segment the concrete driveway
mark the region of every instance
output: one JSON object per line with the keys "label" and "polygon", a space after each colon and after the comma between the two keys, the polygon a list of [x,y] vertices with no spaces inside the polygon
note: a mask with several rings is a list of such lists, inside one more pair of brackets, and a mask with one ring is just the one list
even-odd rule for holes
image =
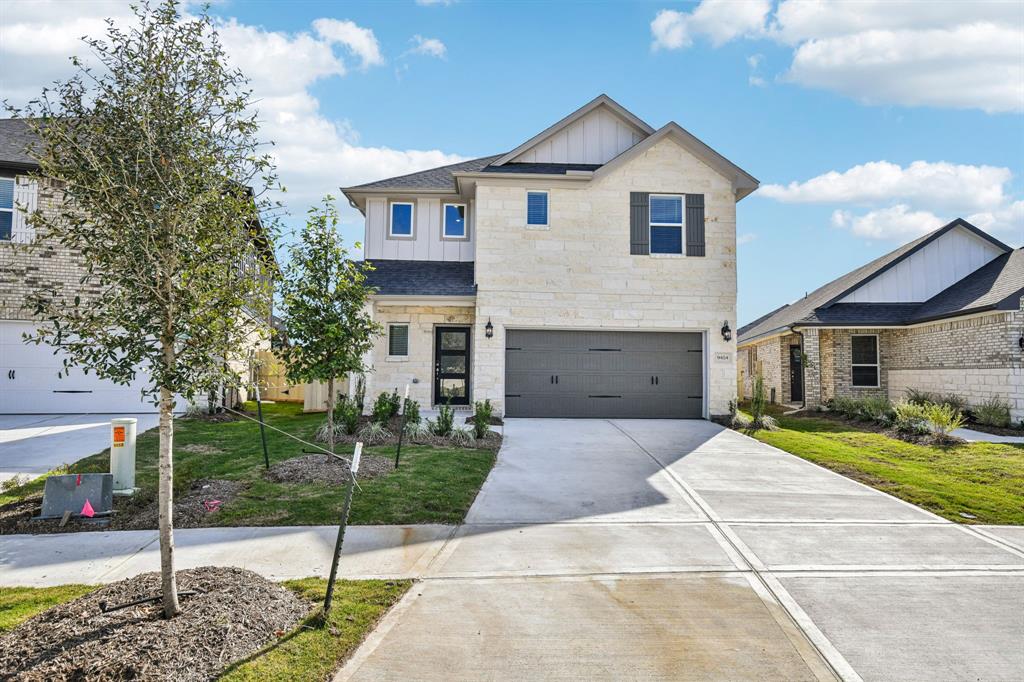
{"label": "concrete driveway", "polygon": [[110,447],[110,420],[116,417],[134,417],[138,419],[137,432],[141,433],[158,425],[159,414],[127,414],[123,415],[0,415],[0,481],[22,475],[37,476],[65,463],[70,463]]}
{"label": "concrete driveway", "polygon": [[340,673],[339,680],[693,679],[1024,680],[1024,535],[1016,528],[960,526],[712,423],[696,421],[509,420],[499,460],[462,526],[427,569],[424,577],[386,618]]}

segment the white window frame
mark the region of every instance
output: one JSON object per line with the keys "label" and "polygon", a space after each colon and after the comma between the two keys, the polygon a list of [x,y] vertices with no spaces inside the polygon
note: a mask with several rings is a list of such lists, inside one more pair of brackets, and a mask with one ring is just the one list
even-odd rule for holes
{"label": "white window frame", "polygon": [[[388,237],[392,239],[415,239],[416,233],[416,201],[390,201],[388,207]],[[399,205],[406,205],[410,206],[410,234],[395,234],[393,231],[393,207]]]}
{"label": "white window frame", "polygon": [[[443,239],[448,240],[465,241],[469,239],[469,207],[467,203],[447,202],[442,204],[441,215],[442,231],[441,235]],[[464,210],[464,234],[460,236],[456,235],[448,235],[446,231],[447,227],[446,218],[448,206],[462,207]]]}
{"label": "white window frame", "polygon": [[17,195],[18,183],[16,178],[8,177],[0,177],[0,182],[9,181],[12,183],[12,206],[10,209],[6,208],[0,208],[0,212],[5,213],[10,213],[11,217],[11,228],[10,236],[6,238],[0,238],[1,242],[13,242],[15,234],[15,216],[17,209]]}
{"label": "white window frame", "polygon": [[[657,194],[651,193],[648,199],[648,255],[654,257],[678,257],[686,255],[686,235],[685,231],[686,221],[686,203],[685,194],[665,194],[661,193]],[[654,223],[651,216],[651,199],[656,198],[679,198],[681,205],[681,223]],[[653,236],[652,232],[654,227],[678,227],[680,230],[680,252],[653,252]]]}
{"label": "white window frame", "polygon": [[[878,388],[881,386],[880,359],[881,361],[879,334],[851,334],[850,338],[851,358],[851,367],[850,386],[854,389],[865,389]],[[858,337],[873,337],[875,341],[876,359],[876,363],[853,363],[853,339]],[[873,385],[859,385],[854,383],[853,372],[853,367],[874,367],[876,370],[876,383]]]}
{"label": "white window frame", "polygon": [[[526,191],[525,202],[525,207],[526,211],[525,220],[526,227],[530,229],[544,229],[550,227],[551,217],[550,191],[546,190],[538,190],[530,189]],[[530,194],[541,194],[545,195],[547,221],[543,224],[529,223],[529,198]]]}
{"label": "white window frame", "polygon": [[[411,350],[411,334],[410,323],[406,322],[388,322],[387,345],[387,359],[390,361],[408,361]],[[396,327],[404,327],[406,330],[406,353],[403,355],[393,355],[391,352],[392,329]]]}

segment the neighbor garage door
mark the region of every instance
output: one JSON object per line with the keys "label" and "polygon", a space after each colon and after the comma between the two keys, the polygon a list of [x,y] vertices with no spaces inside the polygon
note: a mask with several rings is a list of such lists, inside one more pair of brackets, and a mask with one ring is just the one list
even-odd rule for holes
{"label": "neighbor garage door", "polygon": [[552,330],[507,330],[506,341],[505,413],[510,417],[651,418],[699,418],[703,416],[703,370],[702,335],[697,333],[558,331]]}

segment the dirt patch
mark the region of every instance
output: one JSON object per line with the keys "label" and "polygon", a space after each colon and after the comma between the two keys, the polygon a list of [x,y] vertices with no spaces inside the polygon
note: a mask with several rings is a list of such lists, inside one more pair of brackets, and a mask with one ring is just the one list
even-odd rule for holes
{"label": "dirt patch", "polygon": [[252,654],[296,626],[311,610],[312,605],[283,587],[252,572],[235,568],[204,567],[177,572],[178,591],[196,590],[197,594],[180,598],[183,613],[171,620],[162,619],[159,601],[102,614],[99,602],[116,605],[160,593],[159,573],[148,573],[108,585],[84,596],[52,608],[32,618],[0,638],[0,677],[30,681],[55,680],[93,680],[98,681],[144,679],[185,680],[212,680],[231,663]]}
{"label": "dirt patch", "polygon": [[[172,516],[175,528],[191,528],[215,525],[215,519],[221,508],[239,495],[247,486],[239,481],[201,479],[192,483],[188,493],[175,499]],[[154,529],[158,527],[158,507],[155,500],[132,514],[117,514],[111,526],[115,529]]]}
{"label": "dirt patch", "polygon": [[185,452],[193,454],[210,455],[222,454],[223,450],[207,444],[199,443],[194,443],[181,446],[180,449]]}
{"label": "dirt patch", "polygon": [[[264,473],[267,479],[277,483],[325,483],[329,485],[343,485],[349,481],[349,471],[347,463],[327,455],[312,454],[293,458],[274,464]],[[362,456],[357,479],[362,480],[370,479],[385,475],[394,470],[393,459],[368,454]]]}

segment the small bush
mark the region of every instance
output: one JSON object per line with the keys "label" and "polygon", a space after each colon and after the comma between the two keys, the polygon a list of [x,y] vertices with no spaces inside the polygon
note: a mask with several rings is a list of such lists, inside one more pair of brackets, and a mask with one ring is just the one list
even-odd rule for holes
{"label": "small bush", "polygon": [[397,414],[401,399],[400,399],[396,391],[391,394],[384,392],[379,395],[375,401],[371,413],[371,420],[377,423],[386,424],[393,417]]}
{"label": "small bush", "polygon": [[366,387],[364,375],[360,375],[357,380],[354,398],[360,414],[363,412],[365,404],[365,395]]}
{"label": "small bush", "polygon": [[894,414],[893,422],[896,430],[902,433],[914,435],[926,435],[931,430],[929,425],[927,407],[904,399],[893,406]]}
{"label": "small bush", "polygon": [[937,394],[912,388],[908,388],[905,392],[907,402],[921,406],[925,406],[939,402],[940,402],[939,396]]}
{"label": "small bush", "polygon": [[439,408],[439,414],[437,420],[432,423],[433,434],[440,436],[445,437],[450,435],[452,431],[454,422],[454,410],[448,405],[441,405]]}
{"label": "small bush", "polygon": [[480,439],[484,438],[490,430],[490,424],[493,412],[493,407],[489,399],[482,402],[476,402],[474,406],[473,423],[473,434],[475,438]]}
{"label": "small bush", "polygon": [[766,414],[761,416],[760,420],[752,424],[752,428],[768,431],[775,431],[780,430],[776,418]]}
{"label": "small bush", "polygon": [[887,399],[883,397],[865,397],[857,401],[857,408],[858,416],[861,420],[868,421],[872,421],[884,425],[891,424],[894,416],[892,403]]}
{"label": "small bush", "polygon": [[928,418],[936,435],[943,439],[947,439],[952,431],[961,427],[967,422],[964,416],[961,412],[950,406],[945,404],[933,404],[925,407]]}
{"label": "small bush", "polygon": [[424,442],[431,434],[431,422],[428,420],[416,422],[407,422],[405,428],[405,434],[412,442]]}
{"label": "small bush", "polygon": [[334,419],[338,430],[346,435],[354,435],[358,428],[359,419],[361,412],[355,400],[346,396],[342,396],[337,399],[334,411]]}
{"label": "small bush", "polygon": [[755,425],[759,423],[761,418],[764,414],[767,399],[764,386],[763,377],[759,374],[755,379],[750,403],[751,409],[752,421]]}
{"label": "small bush", "polygon": [[366,444],[375,444],[384,442],[392,437],[391,432],[385,427],[383,423],[377,422],[371,422],[363,427],[359,432],[360,437]]}
{"label": "small bush", "polygon": [[748,429],[751,427],[752,421],[747,415],[737,411],[731,415],[731,424],[734,429]]}
{"label": "small bush", "polygon": [[959,412],[966,412],[968,407],[967,401],[959,395],[952,393],[948,393],[938,397],[936,402],[947,406]]}
{"label": "small bush", "polygon": [[972,408],[972,412],[975,420],[980,424],[1003,428],[1009,427],[1011,423],[1010,408],[1009,403],[997,397],[992,397],[979,405]]}
{"label": "small bush", "polygon": [[418,424],[421,422],[420,407],[418,401],[407,399],[405,407],[405,420],[406,424]]}
{"label": "small bush", "polygon": [[448,437],[451,443],[458,447],[468,447],[475,441],[473,431],[467,427],[453,427]]}

